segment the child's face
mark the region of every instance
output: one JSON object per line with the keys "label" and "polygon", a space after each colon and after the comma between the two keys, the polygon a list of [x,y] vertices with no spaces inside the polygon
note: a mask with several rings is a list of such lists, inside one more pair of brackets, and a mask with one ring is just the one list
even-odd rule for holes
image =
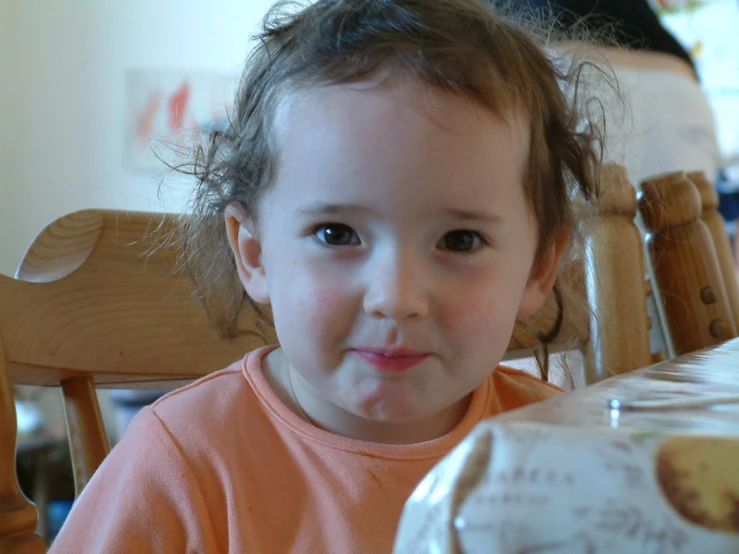
{"label": "child's face", "polygon": [[511,116],[507,123],[465,99],[407,81],[397,81],[379,88],[358,85],[334,86],[294,94],[277,115],[279,161],[276,180],[260,206],[257,230],[244,221],[234,245],[242,281],[252,299],[271,304],[282,351],[304,409],[330,428],[330,420],[345,417],[357,422],[428,426],[441,414],[459,404],[490,375],[507,348],[516,316],[536,313],[551,286],[560,252],[554,252],[536,265],[537,227],[524,196],[523,178],[528,157],[528,130],[523,118]]}

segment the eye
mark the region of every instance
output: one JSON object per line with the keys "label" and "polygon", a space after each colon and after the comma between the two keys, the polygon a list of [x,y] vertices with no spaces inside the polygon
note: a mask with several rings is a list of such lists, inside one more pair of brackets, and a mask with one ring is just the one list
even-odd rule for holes
{"label": "eye", "polygon": [[476,251],[486,242],[478,232],[469,230],[456,230],[447,233],[442,237],[437,245],[438,249],[464,253]]}
{"label": "eye", "polygon": [[360,240],[356,232],[350,227],[344,224],[332,223],[324,224],[317,227],[314,232],[315,236],[322,242],[329,246],[354,246],[360,244]]}

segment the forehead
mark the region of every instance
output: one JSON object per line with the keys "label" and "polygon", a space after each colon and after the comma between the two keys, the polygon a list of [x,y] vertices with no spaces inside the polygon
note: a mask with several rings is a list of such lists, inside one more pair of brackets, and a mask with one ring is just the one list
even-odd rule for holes
{"label": "forehead", "polygon": [[292,196],[310,194],[310,188],[338,186],[362,188],[370,195],[387,187],[397,195],[404,193],[435,197],[439,201],[470,200],[506,185],[513,185],[521,191],[529,149],[529,133],[526,119],[513,111],[502,117],[460,95],[449,93],[410,79],[392,79],[387,81],[315,87],[288,94],[276,113],[275,122],[278,167],[275,187],[290,188]]}
{"label": "forehead", "polygon": [[445,135],[448,140],[459,140],[462,135],[477,132],[487,134],[505,125],[511,138],[517,139],[523,147],[528,147],[528,130],[527,119],[521,110],[509,110],[498,114],[463,95],[443,90],[412,78],[400,75],[354,83],[298,88],[285,94],[277,109],[274,121],[278,136],[284,147],[286,140],[304,131],[306,126],[315,128],[326,125],[346,128],[359,123],[373,123],[366,130],[378,129],[390,131],[400,126],[422,127],[436,138]]}

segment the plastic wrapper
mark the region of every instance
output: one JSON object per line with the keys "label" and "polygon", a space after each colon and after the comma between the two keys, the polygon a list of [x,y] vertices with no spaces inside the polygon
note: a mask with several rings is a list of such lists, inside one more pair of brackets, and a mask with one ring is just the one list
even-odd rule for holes
{"label": "plastic wrapper", "polygon": [[694,553],[711,554],[739,553],[739,438],[715,437],[579,429],[518,422],[498,423],[493,420],[480,424],[472,434],[425,478],[408,501],[401,520],[394,554],[434,553],[603,554],[645,553],[664,554]]}
{"label": "plastic wrapper", "polygon": [[[396,536],[394,554],[514,553],[519,554],[739,554],[739,404],[728,401],[723,404],[705,405],[706,400],[739,396],[739,338],[720,346],[669,361],[481,422],[468,437],[424,478],[406,504]],[[638,410],[639,402],[678,402],[671,408]],[[638,407],[613,410],[613,405]]]}

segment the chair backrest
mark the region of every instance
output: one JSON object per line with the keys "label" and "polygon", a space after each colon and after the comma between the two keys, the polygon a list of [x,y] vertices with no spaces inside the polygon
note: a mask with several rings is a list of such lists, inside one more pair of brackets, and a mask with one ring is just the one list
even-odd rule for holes
{"label": "chair backrest", "polygon": [[701,219],[707,227],[711,235],[715,249],[725,288],[727,298],[737,331],[739,331],[739,281],[737,277],[737,269],[735,263],[726,223],[718,209],[719,198],[716,190],[703,172],[690,172],[686,176],[689,181],[694,184],[700,196],[702,208],[701,213]]}
{"label": "chair backrest", "polygon": [[[62,386],[76,488],[79,493],[110,449],[95,395],[95,387],[140,388],[174,387],[225,366],[256,347],[275,340],[271,329],[247,314],[243,325],[254,332],[230,343],[220,340],[210,329],[203,308],[193,297],[193,287],[182,272],[176,271],[176,247],[161,240],[176,224],[174,215],[88,210],[61,217],[43,230],[29,248],[14,279],[0,274],[0,504],[0,551],[10,536],[22,537],[34,531],[35,516],[18,489],[14,461],[16,424],[11,384]],[[25,543],[18,552],[32,552]]]}
{"label": "chair backrest", "polygon": [[[684,172],[673,172],[642,182],[639,211],[648,230],[647,245],[648,256],[655,280],[655,292],[662,306],[668,335],[673,355],[684,354],[723,342],[737,336],[737,325],[730,298],[739,298],[739,292],[728,246],[725,226],[716,211],[717,203],[712,200],[710,185],[695,174],[691,180]],[[713,234],[706,223],[706,218],[713,229]],[[703,190],[696,187],[695,181],[699,182]],[[728,258],[722,264],[721,257]],[[723,265],[732,266],[724,270]]]}
{"label": "chair backrest", "polygon": [[[61,386],[78,495],[109,450],[95,394],[95,387],[139,388],[170,388],[226,366],[257,346],[277,341],[273,331],[252,313],[245,313],[240,327],[252,332],[234,341],[222,342],[211,330],[203,306],[194,298],[192,283],[177,265],[177,247],[160,239],[170,233],[176,223],[175,215],[88,210],[64,216],[46,227],[29,247],[15,279],[0,275],[0,463],[0,551],[35,552],[41,547],[32,545],[35,522],[34,509],[19,490],[14,463],[16,423],[10,384]],[[567,270],[576,294],[563,298],[560,340],[584,350],[588,382],[650,364],[642,242],[633,220],[637,207],[635,195],[622,167],[603,168],[604,190],[597,213],[583,223],[584,246]],[[537,333],[547,333],[557,324],[560,308],[552,297],[537,317],[517,323],[509,350],[525,353],[538,344]],[[586,323],[574,321],[575,314],[586,314]]]}
{"label": "chair backrest", "polygon": [[[581,248],[574,253],[573,261],[561,269],[570,294],[562,298],[564,315],[559,335],[553,344],[554,349],[578,349],[584,354],[584,382],[588,384],[647,365],[652,362],[649,341],[649,322],[646,305],[648,287],[645,281],[646,271],[641,236],[634,222],[637,206],[634,188],[628,180],[625,169],[617,165],[605,165],[601,171],[601,190],[596,210],[586,213],[578,233],[582,238]],[[551,295],[537,316],[517,322],[509,349],[509,358],[528,355],[540,344],[536,334],[553,329],[559,309],[555,295]]]}

